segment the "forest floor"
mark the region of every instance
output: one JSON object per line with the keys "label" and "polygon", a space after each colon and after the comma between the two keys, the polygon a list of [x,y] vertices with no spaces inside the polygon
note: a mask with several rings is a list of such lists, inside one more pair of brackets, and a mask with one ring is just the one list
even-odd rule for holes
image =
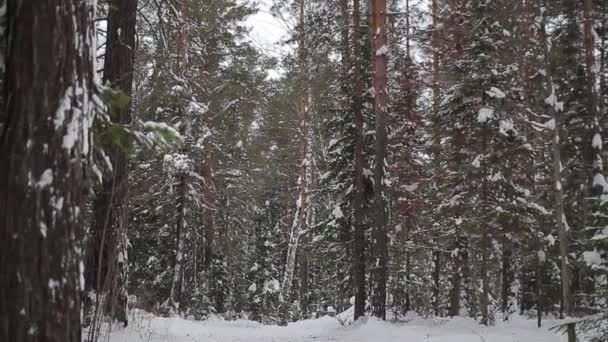
{"label": "forest floor", "polygon": [[472,320],[463,318],[445,319],[433,319],[413,318],[405,322],[391,323],[370,319],[366,322],[347,326],[343,325],[335,318],[326,317],[293,323],[286,327],[264,326],[256,322],[246,321],[226,321],[215,319],[203,321],[193,321],[180,318],[163,318],[140,312],[133,314],[128,328],[115,328],[110,334],[109,342],[323,342],[337,341],[354,342],[517,342],[559,342],[568,340],[564,336],[548,330],[559,323],[554,320],[545,320],[543,328],[537,328],[535,320],[513,315],[510,322],[498,322],[495,326],[485,327]]}

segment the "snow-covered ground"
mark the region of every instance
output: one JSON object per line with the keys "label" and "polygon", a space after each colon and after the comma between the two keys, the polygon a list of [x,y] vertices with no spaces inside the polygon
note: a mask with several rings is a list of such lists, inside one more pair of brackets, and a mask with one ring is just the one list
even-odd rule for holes
{"label": "snow-covered ground", "polygon": [[557,325],[556,321],[544,321],[544,328],[536,328],[535,321],[514,315],[509,323],[500,322],[492,327],[483,327],[474,321],[462,318],[448,319],[431,319],[413,318],[407,322],[391,323],[371,319],[366,322],[348,326],[344,326],[334,318],[327,317],[293,323],[286,327],[266,326],[250,321],[226,321],[214,319],[203,321],[192,321],[180,318],[161,318],[137,311],[132,317],[128,329],[115,327],[110,336],[109,342],[262,342],[327,342],[334,341],[357,342],[415,342],[419,341],[438,342],[557,342],[566,341],[565,337],[551,332],[547,328]]}

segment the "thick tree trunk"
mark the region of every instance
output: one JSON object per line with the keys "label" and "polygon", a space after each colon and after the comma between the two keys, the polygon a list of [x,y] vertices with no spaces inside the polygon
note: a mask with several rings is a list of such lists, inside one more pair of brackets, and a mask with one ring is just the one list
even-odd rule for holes
{"label": "thick tree trunk", "polygon": [[382,319],[386,319],[386,295],[388,256],[388,243],[387,226],[388,216],[385,186],[385,166],[387,154],[387,137],[386,120],[388,107],[387,78],[387,56],[388,50],[386,45],[387,17],[387,11],[386,0],[370,0],[370,17],[371,21],[370,32],[372,39],[372,50],[374,54],[374,78],[373,83],[375,102],[375,128],[376,132],[375,151],[374,186],[374,208],[375,226],[373,230],[373,250],[375,266],[373,270],[372,307],[373,315]]}
{"label": "thick tree trunk", "polygon": [[81,308],[81,292],[84,288],[82,247],[84,205],[91,148],[90,131],[96,109],[100,102],[95,81],[95,34],[94,29],[95,1],[65,0],[42,0],[32,1],[10,0],[5,2],[7,14],[7,32],[6,69],[3,78],[4,92],[0,117],[3,121],[0,133],[0,340],[15,342],[35,341],[56,342],[81,342],[80,312]]}
{"label": "thick tree trunk", "polygon": [[365,257],[365,229],[363,225],[364,178],[363,171],[363,150],[364,146],[363,137],[363,120],[362,100],[363,92],[362,69],[362,62],[361,29],[360,25],[361,19],[361,8],[359,0],[353,0],[353,37],[352,42],[354,50],[352,58],[353,72],[353,109],[355,128],[355,157],[354,180],[355,192],[353,204],[354,228],[352,257],[355,299],[354,308],[354,319],[356,320],[365,314],[366,292]]}
{"label": "thick tree trunk", "polygon": [[[94,221],[92,237],[87,254],[87,287],[96,290],[98,295],[102,292],[109,293],[109,302],[97,304],[105,307],[113,318],[127,324],[127,243],[126,210],[128,170],[127,152],[115,146],[108,154],[113,167],[112,175],[104,180],[101,192],[97,194],[94,203]],[[103,81],[128,96],[132,96],[132,89],[135,43],[135,31],[137,7],[137,0],[112,0],[109,5],[107,29],[106,51],[104,63]],[[131,121],[131,103],[122,108],[114,108],[111,113],[111,121],[121,125],[129,125]]]}

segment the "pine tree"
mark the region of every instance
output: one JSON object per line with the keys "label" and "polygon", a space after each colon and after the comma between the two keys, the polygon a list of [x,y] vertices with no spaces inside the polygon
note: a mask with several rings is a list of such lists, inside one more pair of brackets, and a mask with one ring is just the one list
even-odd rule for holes
{"label": "pine tree", "polygon": [[84,290],[82,245],[84,204],[92,164],[91,155],[93,145],[91,134],[95,113],[102,110],[99,83],[95,74],[95,2],[47,0],[30,2],[7,1],[6,63],[3,76],[2,124],[0,148],[0,202],[1,230],[0,266],[2,277],[0,295],[0,312],[3,322],[0,332],[3,341],[81,341],[80,311],[81,303],[80,292]]}

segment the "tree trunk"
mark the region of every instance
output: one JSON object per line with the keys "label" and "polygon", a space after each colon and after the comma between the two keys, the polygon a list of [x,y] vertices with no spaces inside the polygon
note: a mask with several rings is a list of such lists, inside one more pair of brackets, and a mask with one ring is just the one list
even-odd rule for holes
{"label": "tree trunk", "polygon": [[373,230],[373,248],[375,259],[375,266],[373,270],[372,307],[373,315],[382,319],[386,319],[386,296],[388,253],[388,243],[387,228],[388,214],[386,202],[385,183],[385,167],[387,152],[387,140],[386,119],[388,106],[387,79],[387,64],[386,29],[387,11],[386,0],[370,0],[370,17],[371,21],[370,32],[372,39],[372,50],[374,54],[374,78],[373,83],[375,102],[375,128],[376,132],[375,151],[374,186],[374,198],[375,226]]}
{"label": "tree trunk", "polygon": [[[187,220],[188,200],[188,192],[190,179],[189,170],[179,170],[179,176],[178,197],[176,209],[177,213],[176,218],[176,249],[170,293],[167,304],[171,313],[178,313],[182,295],[185,246],[189,228]],[[183,75],[188,65],[188,37],[185,26],[185,22],[187,18],[188,0],[182,0],[178,2],[178,9],[180,25],[177,40],[177,53],[176,70]],[[184,116],[185,128],[184,136],[185,140],[181,148],[183,154],[188,154],[191,150],[189,145],[192,139],[191,135],[192,119],[185,109],[180,107],[180,112]]]}
{"label": "tree trunk", "polygon": [[455,253],[454,267],[452,277],[450,295],[450,308],[449,313],[450,317],[452,317],[460,315],[461,303],[461,299],[463,275],[464,270],[466,261],[467,245],[466,239],[462,237],[457,237],[457,247],[455,247],[459,250]]}
{"label": "tree trunk", "polygon": [[354,308],[354,319],[356,320],[365,314],[366,292],[365,283],[366,285],[365,264],[366,259],[365,252],[365,229],[363,225],[364,178],[363,171],[363,150],[364,146],[363,135],[363,120],[362,100],[363,92],[362,69],[362,62],[361,29],[360,25],[361,19],[361,8],[359,0],[353,0],[353,37],[352,41],[354,50],[352,58],[353,72],[353,109],[355,128],[355,156],[354,181],[355,191],[353,204],[354,218],[353,252],[352,255],[355,299]]}
{"label": "tree trunk", "polygon": [[309,269],[308,251],[302,247],[300,251],[299,265],[300,277],[299,275],[300,285],[299,293],[300,313],[300,319],[307,319],[309,314],[309,287],[308,280],[309,272],[308,267]]}
{"label": "tree trunk", "polygon": [[[90,280],[89,286],[97,291],[99,297],[100,292],[110,293],[108,303],[97,303],[110,311],[111,317],[127,324],[128,320],[127,307],[127,243],[126,210],[128,171],[127,153],[122,148],[114,147],[109,152],[109,157],[113,167],[112,176],[105,179],[101,192],[97,194],[94,203],[94,221],[92,242],[89,246],[87,268]],[[112,0],[109,5],[105,59],[104,64],[103,81],[115,89],[121,91],[127,96],[131,97],[133,76],[135,43],[135,31],[137,7],[137,0]],[[132,109],[130,103],[122,108],[114,108],[111,114],[111,121],[121,125],[130,125]],[[109,288],[104,288],[104,284],[108,284]]]}
{"label": "tree trunk", "polygon": [[511,296],[511,288],[513,279],[512,262],[513,253],[512,248],[512,243],[509,241],[504,241],[502,247],[501,274],[502,281],[501,298],[501,310],[503,314],[503,320],[506,321],[509,319],[509,303]]}
{"label": "tree trunk", "polygon": [[214,180],[213,171],[211,167],[210,153],[207,148],[204,149],[203,162],[201,168],[203,201],[204,242],[203,253],[204,267],[207,271],[212,263],[213,255],[213,249],[215,237],[215,218],[218,205],[217,205],[215,184]]}
{"label": "tree trunk", "polygon": [[[546,14],[543,9],[541,13],[542,18],[540,31],[543,43],[545,70],[546,74],[545,81],[546,114],[555,121],[555,127],[553,130],[552,149],[553,155],[553,174],[555,203],[554,218],[558,226],[559,244],[561,264],[561,273],[562,301],[563,311],[567,316],[571,316],[573,312],[572,308],[573,300],[571,290],[571,281],[570,268],[568,258],[569,235],[564,208],[564,193],[562,183],[562,169],[560,137],[560,132],[561,126],[560,119],[555,92],[555,88],[550,70],[549,48],[546,33]],[[569,324],[567,328],[568,338],[568,342],[576,342],[576,333],[574,324]]]}
{"label": "tree trunk", "polygon": [[542,300],[543,296],[542,285],[542,273],[543,265],[544,261],[540,253],[537,259],[536,276],[536,295],[537,317],[537,326],[539,329],[542,325],[542,314],[543,304]]}
{"label": "tree trunk", "polygon": [[433,312],[435,316],[439,316],[440,312],[439,307],[440,309],[440,281],[441,263],[440,265],[441,259],[441,251],[432,251],[433,261],[433,288],[432,292],[433,294]]}
{"label": "tree trunk", "polygon": [[[488,326],[492,321],[491,313],[489,310],[489,262],[491,243],[489,232],[489,228],[484,220],[489,219],[485,217],[488,211],[488,167],[486,159],[482,158],[482,178],[482,207],[483,209],[481,227],[481,239],[480,243],[481,253],[481,260],[480,271],[482,283],[482,290],[480,299],[481,315],[481,324]],[[488,132],[487,124],[483,123],[482,136],[482,155],[486,155],[488,148]],[[486,95],[483,93],[481,99],[485,99]]]}
{"label": "tree trunk", "polygon": [[584,38],[585,58],[587,73],[586,84],[588,101],[587,102],[587,109],[592,121],[592,130],[590,140],[593,152],[592,177],[593,175],[592,186],[592,195],[598,196],[602,194],[605,190],[603,186],[605,182],[603,172],[602,139],[600,122],[600,118],[598,114],[597,100],[595,62],[595,44],[593,26],[594,20],[592,15],[593,9],[592,0],[583,0],[582,5],[584,22],[583,23]]}
{"label": "tree trunk", "polygon": [[7,32],[6,68],[3,77],[4,90],[0,117],[3,121],[0,133],[0,341],[81,342],[81,292],[84,288],[82,247],[84,204],[91,151],[90,128],[100,99],[95,81],[95,36],[94,27],[95,1],[65,0],[46,0],[28,1],[8,0],[6,4]]}
{"label": "tree trunk", "polygon": [[307,224],[312,213],[310,212],[310,190],[312,182],[312,168],[313,164],[312,155],[312,141],[314,137],[312,124],[309,122],[308,107],[309,98],[307,80],[307,61],[305,29],[305,0],[300,0],[299,5],[299,38],[298,57],[299,69],[297,111],[298,117],[300,121],[299,129],[300,147],[300,165],[298,185],[298,199],[296,205],[296,211],[293,219],[290,236],[286,261],[286,266],[280,293],[281,311],[281,319],[283,324],[287,324],[287,316],[292,284],[295,272],[296,258],[301,235],[307,228]]}

